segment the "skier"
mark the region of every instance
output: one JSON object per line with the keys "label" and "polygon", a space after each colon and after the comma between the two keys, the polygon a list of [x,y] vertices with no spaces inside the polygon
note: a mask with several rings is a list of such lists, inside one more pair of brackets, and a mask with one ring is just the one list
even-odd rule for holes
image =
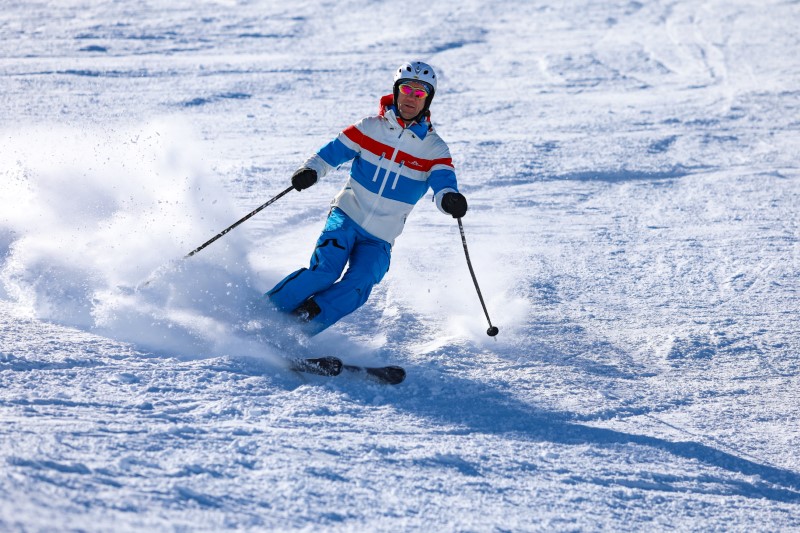
{"label": "skier", "polygon": [[[393,93],[380,98],[380,113],[367,117],[347,128],[308,159],[292,176],[291,183],[298,192],[309,188],[330,171],[349,160],[353,160],[350,175],[341,191],[335,197],[324,228],[317,242],[308,268],[302,268],[288,275],[265,295],[279,311],[293,314],[305,324],[309,334],[315,335],[366,303],[373,286],[380,282],[389,268],[391,251],[396,237],[402,232],[407,216],[430,187],[434,194],[433,200],[441,211],[455,218],[462,218],[467,210],[467,200],[458,190],[456,177],[448,147],[431,125],[429,108],[437,89],[437,77],[432,67],[420,61],[403,63],[394,73]],[[348,270],[340,277],[349,262]]]}

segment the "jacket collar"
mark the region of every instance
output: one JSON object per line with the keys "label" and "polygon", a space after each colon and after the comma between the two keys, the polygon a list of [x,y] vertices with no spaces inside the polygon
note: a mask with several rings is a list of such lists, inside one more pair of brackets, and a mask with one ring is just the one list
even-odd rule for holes
{"label": "jacket collar", "polygon": [[411,129],[420,139],[424,139],[428,132],[433,129],[430,119],[430,112],[428,111],[419,121],[415,121],[410,123],[400,117],[394,104],[394,98],[392,94],[384,95],[380,100],[380,108],[379,115],[391,121],[395,121],[403,128]]}

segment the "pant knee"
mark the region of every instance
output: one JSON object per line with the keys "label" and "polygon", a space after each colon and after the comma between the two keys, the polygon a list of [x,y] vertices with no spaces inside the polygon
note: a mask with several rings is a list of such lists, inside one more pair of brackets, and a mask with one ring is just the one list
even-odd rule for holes
{"label": "pant knee", "polygon": [[338,274],[321,271],[313,271],[303,268],[291,274],[266,293],[267,297],[277,309],[283,312],[292,312],[311,296],[332,286],[336,281]]}

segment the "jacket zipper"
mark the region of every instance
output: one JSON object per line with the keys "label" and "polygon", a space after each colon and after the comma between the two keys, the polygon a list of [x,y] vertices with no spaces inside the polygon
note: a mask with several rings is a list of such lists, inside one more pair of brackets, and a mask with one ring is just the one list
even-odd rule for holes
{"label": "jacket zipper", "polygon": [[381,169],[381,164],[386,154],[387,153],[383,152],[377,164],[376,170],[373,177],[372,181],[376,183],[378,176]]}
{"label": "jacket zipper", "polygon": [[402,162],[401,162],[395,175],[395,180],[394,178],[393,184],[391,188],[393,190],[395,190],[399,179],[400,174],[404,165],[404,161]]}
{"label": "jacket zipper", "polygon": [[[389,178],[390,173],[387,168],[387,171],[382,182],[376,197],[367,216],[364,220],[364,226],[368,225],[375,213],[377,206],[381,199]],[[394,151],[389,161],[393,162],[399,150],[400,142],[407,128],[402,128],[400,133],[397,138],[397,143],[394,149]],[[397,177],[394,181],[396,186]],[[398,173],[398,179],[399,177],[399,171]],[[376,177],[377,179],[377,172]]]}

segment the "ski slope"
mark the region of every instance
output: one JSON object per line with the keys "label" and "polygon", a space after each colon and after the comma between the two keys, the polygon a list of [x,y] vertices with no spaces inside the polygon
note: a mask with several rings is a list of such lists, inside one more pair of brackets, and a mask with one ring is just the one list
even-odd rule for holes
{"label": "ski slope", "polygon": [[[800,166],[800,5],[791,1],[608,1],[470,0],[412,5],[392,2],[223,0],[5,2],[0,19],[0,531],[788,531],[800,529],[800,341],[796,318],[800,310]],[[390,271],[364,307],[321,335],[307,340],[267,309],[261,295],[288,273],[306,264],[332,198],[348,175],[344,166],[307,191],[293,192],[189,260],[182,256],[287,187],[296,166],[343,128],[376,110],[397,65],[414,58],[437,67],[441,85],[432,106],[432,122],[450,146],[469,212],[463,219],[470,254],[497,336],[491,339],[461,248],[458,226],[426,198],[417,205],[394,249]],[[390,388],[351,377],[300,376],[286,369],[286,358],[324,355],[360,364],[402,364],[409,378]]]}

